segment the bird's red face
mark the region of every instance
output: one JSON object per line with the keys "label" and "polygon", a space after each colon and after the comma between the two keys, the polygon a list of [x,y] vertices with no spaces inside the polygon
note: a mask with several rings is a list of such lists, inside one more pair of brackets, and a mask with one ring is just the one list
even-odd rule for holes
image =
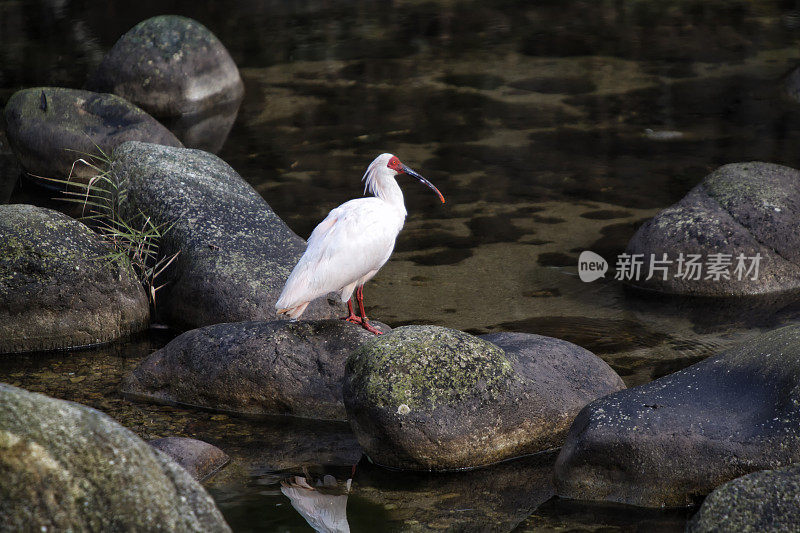
{"label": "bird's red face", "polygon": [[403,166],[399,159],[396,156],[392,156],[388,162],[387,167],[397,172],[403,172]]}

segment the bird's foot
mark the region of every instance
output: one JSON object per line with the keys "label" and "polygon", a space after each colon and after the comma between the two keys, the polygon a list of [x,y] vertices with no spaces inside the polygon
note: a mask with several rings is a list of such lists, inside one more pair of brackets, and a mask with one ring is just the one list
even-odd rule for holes
{"label": "bird's foot", "polygon": [[362,328],[363,328],[372,333],[376,335],[381,335],[385,333],[372,326],[366,318],[366,317],[362,320],[361,324]]}
{"label": "bird's foot", "polygon": [[341,320],[344,320],[355,324],[362,325],[362,319],[358,316],[354,314],[352,314],[346,317],[341,317]]}

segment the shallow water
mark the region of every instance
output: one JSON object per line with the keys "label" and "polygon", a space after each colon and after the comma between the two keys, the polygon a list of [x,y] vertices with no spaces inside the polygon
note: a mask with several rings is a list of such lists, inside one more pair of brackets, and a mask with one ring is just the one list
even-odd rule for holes
{"label": "shallow water", "polygon": [[[247,93],[220,156],[242,174],[300,236],[306,237],[328,210],[361,193],[360,175],[374,155],[389,150],[434,182],[448,198],[445,205],[413,181],[403,182],[409,216],[392,259],[365,290],[369,314],[388,324],[433,323],[474,332],[524,331],[565,338],[601,355],[633,386],[672,372],[762,331],[798,319],[794,298],[741,302],[697,302],[631,293],[609,278],[586,284],[577,278],[577,254],[592,249],[612,262],[641,222],[680,198],[711,170],[724,163],[757,159],[800,167],[800,106],[782,95],[782,76],[800,61],[800,13],[781,8],[786,3],[733,1],[595,2],[414,2],[331,3],[142,1],[129,5],[91,1],[35,2],[0,0],[0,106],[18,88],[39,85],[79,86],[117,38],[137,22],[155,14],[178,13],[196,18],[217,34],[240,66]],[[250,420],[123,401],[117,392],[119,381],[139,360],[168,341],[175,332],[155,331],[114,346],[79,352],[17,356],[0,361],[0,380],[101,408],[146,439],[179,434],[218,444],[234,461],[206,484],[237,531],[305,531],[309,528],[280,492],[279,480],[307,466],[313,476],[330,473],[344,480],[361,454],[346,425],[282,420]],[[359,463],[347,508],[353,531],[453,529],[541,531],[680,531],[691,511],[647,511],[615,506],[581,505],[550,498],[550,454],[469,473],[444,476],[400,475]],[[48,195],[23,182],[12,194],[12,200],[46,204]],[[0,135],[0,174],[13,167]]]}

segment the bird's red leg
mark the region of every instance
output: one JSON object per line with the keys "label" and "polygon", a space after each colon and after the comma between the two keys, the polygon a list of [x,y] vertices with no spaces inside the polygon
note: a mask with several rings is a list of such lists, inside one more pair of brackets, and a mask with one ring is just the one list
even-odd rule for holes
{"label": "bird's red leg", "polygon": [[347,317],[343,317],[340,319],[353,323],[361,325],[363,320],[355,314],[352,303],[352,296],[347,303],[349,314]]}
{"label": "bird's red leg", "polygon": [[363,286],[359,286],[356,291],[356,296],[358,304],[360,316],[361,316],[361,324],[363,328],[377,335],[383,334],[383,332],[370,325],[365,313],[363,302]]}

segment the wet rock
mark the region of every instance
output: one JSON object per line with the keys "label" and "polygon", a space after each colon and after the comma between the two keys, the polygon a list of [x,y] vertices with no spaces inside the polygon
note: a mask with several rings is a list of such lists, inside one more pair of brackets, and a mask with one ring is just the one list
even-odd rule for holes
{"label": "wet rock", "polygon": [[[120,146],[113,153],[112,173],[127,192],[128,210],[145,212],[157,224],[172,225],[161,244],[163,253],[170,255],[180,252],[176,261],[162,276],[167,285],[159,293],[158,310],[166,322],[187,329],[215,323],[274,319],[275,303],[291,270],[305,250],[305,244],[272,210],[262,197],[227,164],[212,154],[202,151],[131,142]],[[303,318],[328,318],[339,315],[340,306],[331,305],[324,297],[310,304]]]}
{"label": "wet rock", "polygon": [[0,383],[0,475],[4,481],[0,485],[0,529],[7,531],[84,531],[230,531],[210,496],[192,477],[165,455],[153,449],[105,414],[82,405],[55,399]]}
{"label": "wet rock", "polygon": [[223,104],[201,113],[182,115],[178,117],[162,119],[163,123],[180,139],[187,148],[194,148],[216,153],[221,149],[228,137],[238,115],[239,106],[241,102],[237,101],[230,104]]}
{"label": "wet rock", "polygon": [[53,210],[22,204],[0,205],[0,353],[69,348],[106,342],[145,328],[149,322],[149,304],[142,286],[124,264],[99,259],[111,252],[86,225]]}
{"label": "wet rock", "polygon": [[796,408],[800,395],[797,384],[800,379],[800,327],[790,326],[762,335],[689,367],[646,384],[601,398],[585,407],[574,421],[555,466],[556,488],[560,496],[584,500],[603,500],[650,507],[681,506],[693,503],[722,483],[753,471],[800,462],[800,413]]}
{"label": "wet rock", "polygon": [[[176,403],[250,415],[274,414],[323,419],[346,419],[341,393],[345,362],[349,354],[375,336],[358,326],[339,320],[289,322],[285,321],[228,323],[210,326],[186,332],[142,362],[123,382],[122,392],[129,397],[159,402]],[[388,326],[378,325],[380,329],[388,330]]]}
{"label": "wet rock", "polygon": [[800,530],[800,465],[796,464],[785,468],[755,472],[728,482],[714,490],[705,500],[701,508],[689,523],[686,531],[690,533],[729,531],[760,533],[776,533]]}
{"label": "wet rock", "polygon": [[[662,211],[640,228],[628,244],[627,254],[642,254],[643,263],[639,280],[630,281],[632,285],[668,293],[719,297],[759,294],[785,291],[800,287],[800,235],[796,230],[800,214],[800,171],[769,163],[752,162],[725,165],[709,175],[678,203]],[[700,273],[680,276],[678,258],[682,255],[687,260],[690,254],[699,255]],[[658,261],[666,255],[669,264],[652,264],[656,267],[665,266],[666,272],[654,269],[652,279],[646,280],[650,273],[651,253]],[[716,275],[708,267],[714,254],[725,254],[717,258],[724,274]],[[758,255],[760,259],[757,272],[749,269],[753,266],[752,258]],[[684,264],[682,271],[687,274],[689,268]],[[740,268],[739,254],[743,255]]]}
{"label": "wet rock", "polygon": [[88,82],[88,87],[94,90],[114,93],[132,102],[158,117],[172,116],[205,111],[218,105],[241,100],[243,93],[243,84],[236,66],[223,44],[206,28],[195,20],[175,15],[162,15],[142,21],[120,38],[105,57]]}
{"label": "wet rock", "polygon": [[170,457],[190,474],[195,480],[202,480],[216,472],[229,462],[230,457],[214,445],[196,439],[180,437],[167,437],[148,441],[149,445],[163,452]]}
{"label": "wet rock", "polygon": [[118,145],[126,141],[136,140],[172,146],[182,146],[179,140],[162,125],[141,109],[116,95],[64,88],[48,87],[38,87],[19,91],[12,95],[5,108],[8,141],[24,169],[31,174],[42,177],[64,179],[69,176],[86,181],[99,172],[83,163],[72,164],[87,154],[99,155],[98,148],[108,155]]}
{"label": "wet rock", "polygon": [[487,335],[487,340],[454,330],[435,326],[405,326],[360,347],[348,360],[343,390],[345,405],[355,434],[370,459],[380,465],[409,470],[450,470],[482,466],[512,457],[553,448],[560,444],[572,419],[586,403],[624,387],[621,380],[606,364],[582,348],[560,340],[522,334]]}

